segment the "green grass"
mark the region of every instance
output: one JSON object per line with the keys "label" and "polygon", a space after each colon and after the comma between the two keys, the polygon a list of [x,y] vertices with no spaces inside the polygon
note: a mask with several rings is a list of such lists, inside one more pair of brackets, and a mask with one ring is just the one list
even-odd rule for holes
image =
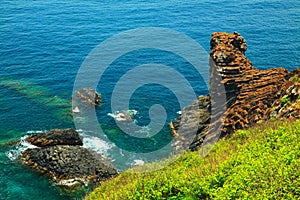
{"label": "green grass", "polygon": [[[261,124],[254,128],[247,130],[241,130],[236,132],[229,138],[220,140],[213,148],[211,152],[204,158],[200,157],[201,152],[189,152],[183,155],[170,165],[160,170],[147,173],[132,173],[130,170],[122,173],[117,177],[109,181],[102,183],[100,187],[96,188],[86,199],[182,199],[190,200],[195,199],[300,199],[300,120],[293,123],[274,121]],[[155,164],[150,164],[145,167],[150,167]]]}
{"label": "green grass", "polygon": [[300,78],[297,74],[295,75],[288,80],[292,82],[296,82],[300,83]]}

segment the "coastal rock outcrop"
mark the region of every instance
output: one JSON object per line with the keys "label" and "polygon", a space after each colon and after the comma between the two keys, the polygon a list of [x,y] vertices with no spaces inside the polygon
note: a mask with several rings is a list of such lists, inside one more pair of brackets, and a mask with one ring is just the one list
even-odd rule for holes
{"label": "coastal rock outcrop", "polygon": [[[210,43],[211,47],[210,54],[210,89],[211,101],[212,108],[225,107],[224,113],[219,113],[225,117],[220,119],[218,124],[221,124],[221,136],[230,134],[237,130],[246,128],[256,123],[274,116],[288,118],[291,116],[294,118],[299,118],[299,110],[295,104],[293,110],[289,106],[293,103],[298,101],[299,97],[299,85],[288,80],[300,73],[298,69],[290,73],[285,68],[276,68],[265,70],[261,70],[254,68],[253,63],[244,55],[247,49],[246,40],[240,34],[236,32],[232,34],[228,33],[222,33],[218,32],[212,34]],[[200,116],[199,127],[195,139],[188,147],[193,150],[198,149],[209,131],[206,127],[211,123],[208,119],[203,125]],[[184,136],[189,134],[185,130],[173,124],[180,124],[181,116],[178,116],[170,125],[173,135]],[[226,105],[215,105],[214,98],[222,98],[226,98]],[[193,109],[193,103],[184,110]],[[184,121],[182,121],[180,126],[186,126]],[[196,118],[192,114],[190,118]],[[283,103],[289,102],[289,105]],[[225,89],[221,90],[222,86]]]}
{"label": "coastal rock outcrop", "polygon": [[80,90],[76,93],[76,97],[84,103],[86,104],[93,105],[97,105],[101,103],[102,99],[101,95],[98,93],[93,89],[88,88],[84,88]]}
{"label": "coastal rock outcrop", "polygon": [[67,129],[63,130],[57,129],[50,130],[52,131],[36,134],[32,135],[27,138],[27,141],[32,144],[39,147],[53,146],[56,145],[83,145],[82,140],[78,132],[72,129]]}
{"label": "coastal rock outcrop", "polygon": [[271,109],[268,110],[270,118],[271,119],[288,119],[292,120],[300,118],[300,69],[296,69],[289,74],[289,81],[284,84],[282,88],[281,98],[274,101],[272,105]]}
{"label": "coastal rock outcrop", "polygon": [[23,164],[30,167],[36,171],[49,177],[57,184],[68,189],[79,186],[97,183],[110,178],[116,176],[118,173],[114,166],[110,162],[110,161],[97,153],[82,147],[82,139],[76,131],[71,129],[63,130],[55,129],[46,133],[42,133],[28,137],[27,141],[40,147],[36,148],[33,148],[23,151],[21,160]]}
{"label": "coastal rock outcrop", "polygon": [[[170,129],[172,133],[176,138],[172,145],[178,148],[183,149],[197,147],[202,140],[205,136],[208,132],[208,126],[210,122],[211,116],[211,100],[209,95],[204,96],[199,96],[197,100],[196,100],[190,105],[181,111],[177,118],[173,120],[170,124]],[[197,127],[197,130],[196,130],[192,127]],[[195,139],[195,133],[197,134]]]}

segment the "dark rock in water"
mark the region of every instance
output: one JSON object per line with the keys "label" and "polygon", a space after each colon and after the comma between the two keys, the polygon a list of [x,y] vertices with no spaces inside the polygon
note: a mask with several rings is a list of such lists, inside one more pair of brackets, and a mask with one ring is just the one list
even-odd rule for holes
{"label": "dark rock in water", "polygon": [[117,175],[117,171],[110,161],[95,152],[82,147],[82,139],[76,130],[70,129],[63,130],[55,129],[48,132],[30,136],[27,141],[34,145],[38,146],[39,148],[28,149],[22,152],[22,156],[21,160],[23,164],[32,168],[38,172],[46,175],[59,185],[68,189],[80,186],[98,183],[102,181]]}
{"label": "dark rock in water", "polygon": [[76,97],[78,98],[84,103],[92,105],[96,105],[100,104],[102,99],[100,94],[99,94],[93,89],[88,88],[84,88],[82,89],[76,93]]}
{"label": "dark rock in water", "polygon": [[58,145],[83,145],[82,140],[82,139],[78,133],[78,132],[72,129],[68,129],[62,130],[58,129],[54,129],[48,132],[36,134],[29,137],[27,139],[28,142],[36,146],[41,147],[51,146]]}
{"label": "dark rock in water", "polygon": [[[176,138],[173,143],[173,147],[174,146],[181,149],[186,149],[190,147],[192,150],[196,145],[197,147],[201,136],[202,139],[206,135],[201,135],[207,133],[208,126],[210,122],[211,114],[211,100],[209,95],[206,96],[199,96],[193,103],[182,110],[180,115],[174,120],[170,124],[170,128],[172,133]],[[192,127],[198,127],[198,130],[194,130]]]}
{"label": "dark rock in water", "polygon": [[[225,117],[219,120],[213,120],[215,124],[221,128],[221,136],[230,134],[239,129],[243,129],[263,120],[269,119],[271,115],[280,118],[299,118],[300,114],[299,110],[300,106],[299,102],[299,84],[292,82],[288,79],[300,77],[299,69],[290,73],[285,69],[281,68],[277,68],[265,70],[261,70],[254,68],[251,61],[244,55],[247,48],[246,41],[240,34],[236,32],[232,34],[226,33],[220,33],[218,32],[213,34],[210,43],[211,47],[210,56],[210,73],[211,71],[210,85],[211,107],[214,108],[225,106],[226,109],[216,115]],[[173,134],[182,137],[182,142],[192,137],[189,132],[185,127],[189,125],[190,121],[197,119],[197,112],[189,111],[194,108],[200,110],[195,102],[187,108],[190,114],[185,117],[188,119],[180,119],[183,117],[179,116],[169,125]],[[188,148],[195,150],[199,148],[205,138],[212,129],[207,128],[209,121],[204,122],[203,118],[209,111],[202,113],[203,109],[199,111],[202,111],[198,114],[199,122],[198,130],[194,140]],[[225,105],[215,105],[214,99],[226,97]],[[219,90],[217,89],[224,86],[225,90]],[[290,104],[296,105],[292,108],[290,106]],[[215,115],[213,119],[218,119]]]}
{"label": "dark rock in water", "polygon": [[92,183],[96,183],[105,180],[117,175],[117,171],[109,161],[98,154],[82,147],[78,146],[56,145],[58,146],[50,146],[42,148],[26,149],[22,154],[22,160],[23,164],[29,166],[38,172],[44,174],[48,176],[52,179],[58,184],[65,187],[70,188],[77,186],[86,185]]}

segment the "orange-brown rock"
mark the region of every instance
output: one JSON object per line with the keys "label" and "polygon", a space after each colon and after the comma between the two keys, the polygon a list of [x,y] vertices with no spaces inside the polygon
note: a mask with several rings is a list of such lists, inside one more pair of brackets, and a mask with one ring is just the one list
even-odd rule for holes
{"label": "orange-brown rock", "polygon": [[[221,82],[225,87],[227,103],[227,109],[225,113],[225,120],[223,124],[223,133],[227,134],[239,129],[246,128],[259,121],[267,118],[267,111],[272,107],[272,103],[282,95],[282,86],[287,82],[288,72],[286,69],[280,68],[275,68],[267,70],[261,70],[254,68],[251,61],[244,55],[247,47],[245,39],[239,34],[235,32],[234,34],[220,33],[213,33],[211,40],[211,50],[210,55],[212,59],[211,66],[211,71],[216,71],[221,77]],[[212,74],[211,82],[215,81]],[[214,88],[210,88],[211,91]]]}
{"label": "orange-brown rock", "polygon": [[98,93],[93,89],[88,88],[84,88],[82,89],[76,93],[76,97],[77,99],[82,101],[83,103],[91,105],[97,105],[101,103],[102,99],[101,95]]}
{"label": "orange-brown rock", "polygon": [[297,69],[289,73],[288,80],[283,86],[282,89],[281,97],[273,102],[272,107],[272,108],[268,110],[270,118],[271,119],[288,119],[292,120],[300,118],[300,69]]}
{"label": "orange-brown rock", "polygon": [[[300,118],[300,106],[299,101],[300,91],[300,87],[297,81],[291,81],[292,78],[299,81],[300,73],[300,69],[297,69],[290,73],[285,68],[276,68],[265,70],[261,70],[254,68],[251,61],[246,58],[245,53],[247,49],[246,40],[238,33],[234,32],[233,34],[216,32],[212,34],[210,43],[211,47],[210,54],[210,85],[211,107],[221,111],[210,115],[210,119],[217,118],[213,115],[225,116],[219,120],[209,120],[205,123],[200,120],[198,131],[194,141],[190,145],[190,149],[194,150],[197,149],[206,136],[212,129],[207,128],[203,129],[203,125],[213,127],[211,123],[217,124],[222,126],[221,131],[222,136],[232,133],[236,130],[246,128],[262,120],[266,120],[275,116],[279,118]],[[187,133],[179,127],[180,117],[179,117],[172,122],[173,130],[179,137],[184,136],[186,137]],[[215,100],[225,98],[226,100],[225,105],[221,104]],[[188,126],[182,122],[180,126]],[[223,112],[222,107],[226,107]],[[273,108],[277,105],[276,109]]]}

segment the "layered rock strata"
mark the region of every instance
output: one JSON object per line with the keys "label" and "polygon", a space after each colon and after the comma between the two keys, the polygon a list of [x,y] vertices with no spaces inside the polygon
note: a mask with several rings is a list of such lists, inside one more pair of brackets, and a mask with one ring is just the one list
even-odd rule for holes
{"label": "layered rock strata", "polygon": [[202,143],[205,136],[208,132],[208,126],[210,122],[211,116],[211,99],[209,95],[204,96],[199,96],[197,100],[196,100],[190,105],[181,111],[177,118],[173,120],[170,124],[170,129],[172,133],[176,138],[176,140],[174,140],[172,145],[181,150],[183,149],[190,148],[194,149]]}
{"label": "layered rock strata", "polygon": [[289,81],[284,84],[282,88],[281,98],[274,101],[272,105],[272,108],[268,110],[270,118],[271,119],[287,119],[294,120],[300,118],[300,69],[296,69],[289,74]]}
{"label": "layered rock strata", "polygon": [[[260,70],[253,67],[252,63],[245,55],[247,48],[245,39],[238,33],[229,34],[216,32],[212,34],[210,43],[211,47],[210,54],[210,74],[211,72],[210,85],[211,107],[221,111],[214,114],[208,109],[204,116],[210,112],[210,120],[202,119],[200,110],[203,105],[198,99],[200,109],[193,104],[183,110],[195,110],[191,118],[195,118],[196,112],[200,116],[199,121],[199,127],[194,140],[188,147],[193,150],[198,149],[205,137],[211,133],[212,128],[208,129],[208,126],[213,127],[212,122],[221,127],[221,129],[214,129],[220,132],[221,136],[227,135],[239,129],[243,129],[263,120],[269,119],[272,110],[276,101],[280,101],[286,95],[289,101],[295,102],[299,97],[298,90],[299,86],[289,80],[293,75],[298,74],[300,70],[289,73],[286,69],[280,68],[276,68],[265,70]],[[173,134],[180,136],[190,135],[183,129],[178,128],[181,126],[190,126],[181,121],[181,115],[170,124]],[[299,116],[295,113],[299,113],[298,109],[293,109],[293,117]],[[218,99],[224,98],[225,104],[219,103]],[[217,121],[215,115],[223,116]],[[275,115],[279,108],[272,113]],[[222,111],[222,107],[226,108]]]}
{"label": "layered rock strata", "polygon": [[40,147],[28,149],[22,152],[22,157],[21,159],[23,164],[30,167],[36,171],[49,177],[56,183],[64,187],[69,188],[97,183],[117,175],[117,171],[113,165],[111,164],[109,160],[92,151],[82,147],[82,140],[80,136],[76,131],[71,129],[63,130],[55,129],[51,131],[31,136],[26,140],[29,142]]}
{"label": "layered rock strata", "polygon": [[67,129],[63,130],[57,129],[50,130],[52,131],[36,134],[32,135],[27,138],[27,141],[32,144],[39,147],[53,146],[58,145],[83,145],[82,140],[82,139],[78,133],[78,132],[72,129]]}

